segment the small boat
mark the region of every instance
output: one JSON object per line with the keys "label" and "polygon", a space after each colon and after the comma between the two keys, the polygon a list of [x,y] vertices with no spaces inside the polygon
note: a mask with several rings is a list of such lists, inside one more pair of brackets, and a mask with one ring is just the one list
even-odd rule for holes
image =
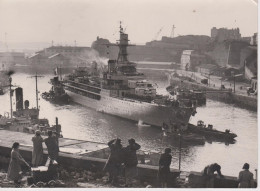
{"label": "small boat", "polygon": [[164,136],[169,136],[174,138],[180,140],[186,143],[193,144],[197,144],[204,145],[206,141],[205,137],[204,136],[193,133],[186,130],[185,126],[181,126],[180,128],[170,127],[165,124],[164,123],[162,127],[163,135]]}
{"label": "small boat", "polygon": [[227,129],[223,132],[224,131],[219,131],[215,129],[213,129],[213,125],[211,125],[209,124],[206,128],[206,126],[202,120],[200,120],[197,122],[197,126],[192,124],[189,124],[188,127],[188,131],[192,133],[196,133],[196,134],[205,136],[206,138],[215,140],[224,141],[231,141],[238,136],[234,133],[233,133],[228,129]]}

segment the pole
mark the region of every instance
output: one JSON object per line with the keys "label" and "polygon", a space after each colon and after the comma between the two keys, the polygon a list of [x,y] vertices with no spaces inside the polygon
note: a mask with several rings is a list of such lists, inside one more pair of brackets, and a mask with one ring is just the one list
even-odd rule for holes
{"label": "pole", "polygon": [[209,88],[210,86],[210,73],[209,75]]}
{"label": "pole", "polygon": [[258,180],[257,177],[257,171],[259,170],[255,169],[256,177],[256,182]]}
{"label": "pole", "polygon": [[37,71],[35,76],[36,82],[36,105],[38,111],[38,92],[37,79]]}
{"label": "pole", "polygon": [[60,80],[62,80],[62,69],[60,65]]}
{"label": "pole", "polygon": [[11,88],[12,86],[11,81],[12,83],[12,79],[13,78],[9,77],[9,82],[10,82],[9,86],[10,94],[10,110],[11,120],[13,118],[13,114],[12,103],[12,89]]}
{"label": "pole", "polygon": [[235,74],[234,76],[234,94],[235,92]]}
{"label": "pole", "polygon": [[179,148],[179,172],[181,169],[181,146],[182,148],[181,144],[181,141],[182,137],[180,132]]}

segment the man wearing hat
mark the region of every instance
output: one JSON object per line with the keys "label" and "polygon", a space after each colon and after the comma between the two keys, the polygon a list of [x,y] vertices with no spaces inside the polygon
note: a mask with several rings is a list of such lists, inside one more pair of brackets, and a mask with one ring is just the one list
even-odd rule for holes
{"label": "man wearing hat", "polygon": [[108,171],[109,175],[109,178],[108,183],[112,183],[112,185],[116,185],[118,182],[118,176],[120,172],[120,168],[122,161],[121,156],[122,158],[122,148],[121,139],[117,139],[119,138],[115,139],[114,139],[108,142],[108,146],[109,146],[111,152],[107,161],[104,168],[105,171]]}
{"label": "man wearing hat", "polygon": [[136,151],[140,149],[142,147],[138,144],[137,144],[133,138],[132,138],[128,140],[129,144],[125,149],[124,147],[125,159],[124,163],[125,165],[125,173],[126,183],[126,187],[131,187],[133,182],[133,180],[136,176],[137,178],[137,167],[138,161],[136,153]]}
{"label": "man wearing hat", "polygon": [[42,165],[43,159],[43,148],[42,144],[43,142],[43,138],[41,136],[41,132],[38,130],[37,130],[34,137],[32,137],[33,146],[32,157],[32,166],[35,167]]}
{"label": "man wearing hat", "polygon": [[238,180],[239,184],[238,187],[241,188],[254,188],[253,173],[252,174],[249,170],[249,165],[250,164],[246,163],[243,165],[243,169],[245,169],[239,172]]}

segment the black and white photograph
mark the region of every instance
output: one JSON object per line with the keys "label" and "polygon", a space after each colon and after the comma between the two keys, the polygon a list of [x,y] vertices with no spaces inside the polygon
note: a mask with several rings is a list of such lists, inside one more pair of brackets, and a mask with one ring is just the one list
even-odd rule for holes
{"label": "black and white photograph", "polygon": [[161,188],[183,189],[206,188],[258,188],[258,16],[258,0],[0,0],[0,190],[23,188],[28,190],[42,188],[52,189],[95,188],[117,189],[130,188],[138,189]]}

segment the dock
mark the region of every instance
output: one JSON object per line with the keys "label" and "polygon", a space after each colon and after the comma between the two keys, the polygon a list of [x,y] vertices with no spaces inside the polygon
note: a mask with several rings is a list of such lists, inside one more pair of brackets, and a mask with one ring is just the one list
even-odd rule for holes
{"label": "dock", "polygon": [[[80,140],[65,138],[59,138],[59,146],[60,150],[58,160],[59,165],[72,167],[86,170],[90,170],[94,168],[98,171],[103,171],[103,168],[109,155],[110,151],[107,145],[103,143],[93,142],[84,140]],[[31,138],[35,135],[24,133],[5,130],[1,129],[0,132],[0,164],[4,162],[6,167],[10,160],[11,147],[14,142],[20,142],[20,153],[26,161],[30,163],[32,155],[32,143]],[[181,178],[188,188],[200,188],[204,187],[205,178],[202,173],[198,172],[182,172],[177,169],[171,169],[171,182],[176,183],[177,177]],[[147,182],[153,185],[157,183],[158,166],[154,164],[138,164],[138,179],[143,182]],[[223,177],[225,178],[220,178],[216,177],[215,186],[217,188],[237,188],[238,182],[236,177],[228,176]],[[44,150],[44,160],[47,161],[47,150],[45,144],[43,144]],[[142,155],[139,154],[138,159],[142,158]]]}

